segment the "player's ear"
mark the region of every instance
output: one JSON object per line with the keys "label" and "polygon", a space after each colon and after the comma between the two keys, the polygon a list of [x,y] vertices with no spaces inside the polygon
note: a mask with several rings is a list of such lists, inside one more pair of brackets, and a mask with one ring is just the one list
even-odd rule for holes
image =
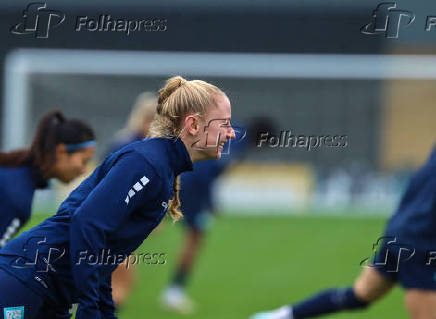
{"label": "player's ear", "polygon": [[64,143],[60,143],[56,145],[56,156],[67,153],[67,149],[65,144]]}
{"label": "player's ear", "polygon": [[186,116],[184,123],[185,125],[185,130],[190,134],[194,136],[196,136],[198,133],[200,129],[199,117],[193,114],[191,115]]}

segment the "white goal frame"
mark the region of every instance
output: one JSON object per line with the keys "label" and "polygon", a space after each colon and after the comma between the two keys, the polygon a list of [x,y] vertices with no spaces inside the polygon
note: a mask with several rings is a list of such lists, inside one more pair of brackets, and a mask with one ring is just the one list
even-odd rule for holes
{"label": "white goal frame", "polygon": [[16,49],[8,54],[5,61],[4,86],[2,148],[5,151],[25,146],[29,125],[28,97],[29,89],[29,75],[36,73],[49,74],[125,75],[166,76],[178,74],[185,76],[212,76],[246,78],[277,78],[350,79],[436,79],[436,57],[421,55],[354,55],[332,54],[255,54],[221,53],[165,52],[118,51],[98,50],[34,49]]}

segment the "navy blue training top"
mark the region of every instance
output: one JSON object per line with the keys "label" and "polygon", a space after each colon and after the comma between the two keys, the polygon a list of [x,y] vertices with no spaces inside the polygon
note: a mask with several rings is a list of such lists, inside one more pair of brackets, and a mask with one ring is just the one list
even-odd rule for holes
{"label": "navy blue training top", "polygon": [[[15,276],[37,292],[51,299],[58,312],[65,312],[72,303],[79,302],[76,319],[115,318],[110,285],[111,273],[117,266],[114,259],[106,256],[125,256],[118,259],[118,264],[140,246],[143,241],[160,222],[166,213],[169,199],[173,197],[174,177],[187,170],[192,170],[192,163],[184,143],[179,139],[151,138],[130,144],[120,150],[109,155],[99,167],[70,194],[60,207],[56,214],[8,243],[0,252],[0,267]],[[106,260],[96,262],[95,256],[105,256]]]}
{"label": "navy blue training top", "polygon": [[29,219],[31,214],[31,210],[34,193],[37,188],[43,188],[47,187],[47,183],[42,177],[39,171],[29,166],[26,165],[17,167],[6,167],[0,166],[0,249],[4,246]]}
{"label": "navy blue training top", "polygon": [[[230,166],[241,159],[248,145],[246,136],[246,131],[239,127],[235,127],[235,140],[231,140],[226,143],[223,149],[221,158],[218,160],[209,160],[197,162],[193,164],[193,171],[187,172],[181,174],[181,183],[180,192],[181,210],[184,216],[184,221],[189,223],[195,216],[206,211],[213,212],[215,207],[212,192],[214,183],[223,172]],[[116,151],[133,142],[139,141],[145,139],[139,134],[132,134],[116,140],[109,146],[109,152]]]}
{"label": "navy blue training top", "polygon": [[416,248],[422,250],[427,250],[429,249],[436,250],[436,146],[426,163],[421,168],[417,170],[411,178],[404,194],[397,209],[388,222],[385,233],[386,236],[395,237],[399,244],[412,244]]}

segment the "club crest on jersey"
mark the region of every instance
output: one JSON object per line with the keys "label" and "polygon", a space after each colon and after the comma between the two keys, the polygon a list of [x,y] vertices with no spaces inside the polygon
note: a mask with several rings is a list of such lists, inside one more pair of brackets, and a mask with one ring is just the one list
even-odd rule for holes
{"label": "club crest on jersey", "polygon": [[143,176],[139,181],[135,183],[129,191],[125,199],[125,203],[128,205],[130,201],[131,198],[138,192],[142,190],[145,185],[149,182],[149,179],[145,176]]}
{"label": "club crest on jersey", "polygon": [[166,202],[162,202],[161,204],[165,211],[168,209],[168,203]]}
{"label": "club crest on jersey", "polygon": [[12,307],[4,308],[4,318],[7,319],[24,319],[24,306],[19,306],[21,307]]}

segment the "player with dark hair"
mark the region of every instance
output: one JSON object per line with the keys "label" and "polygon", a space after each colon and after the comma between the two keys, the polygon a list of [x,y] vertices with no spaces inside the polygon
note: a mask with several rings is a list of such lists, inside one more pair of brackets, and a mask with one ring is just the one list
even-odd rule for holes
{"label": "player with dark hair", "polygon": [[[182,172],[192,170],[192,162],[220,158],[224,143],[235,136],[230,124],[231,108],[228,98],[220,89],[206,82],[198,80],[188,81],[178,76],[169,79],[165,87],[159,90],[157,114],[150,128],[151,138],[130,144],[120,150],[109,155],[104,161],[62,204],[56,214],[8,243],[0,252],[0,308],[5,317],[23,314],[26,319],[45,318],[70,318],[69,308],[72,303],[79,303],[76,315],[77,319],[115,318],[111,286],[111,274],[120,262],[137,249],[159,223],[167,212],[176,220],[181,218],[179,194],[179,176]],[[218,140],[218,147],[207,147],[207,139]]]}
{"label": "player with dark hair", "polygon": [[284,306],[276,310],[257,314],[250,318],[254,319],[295,319],[310,318],[346,310],[363,309],[387,294],[395,284],[401,285],[405,290],[405,300],[406,306],[412,319],[427,319],[436,318],[436,147],[427,161],[412,177],[396,211],[392,216],[387,224],[380,248],[369,266],[366,266],[352,287],[328,289],[297,303]]}
{"label": "player with dark hair", "polygon": [[32,200],[36,189],[47,188],[49,179],[54,178],[67,183],[85,172],[86,165],[93,155],[95,149],[94,132],[87,124],[79,120],[66,118],[60,111],[53,111],[46,114],[40,121],[30,148],[6,153],[0,153],[0,200],[2,204],[0,210],[0,249],[29,220],[31,213]]}

